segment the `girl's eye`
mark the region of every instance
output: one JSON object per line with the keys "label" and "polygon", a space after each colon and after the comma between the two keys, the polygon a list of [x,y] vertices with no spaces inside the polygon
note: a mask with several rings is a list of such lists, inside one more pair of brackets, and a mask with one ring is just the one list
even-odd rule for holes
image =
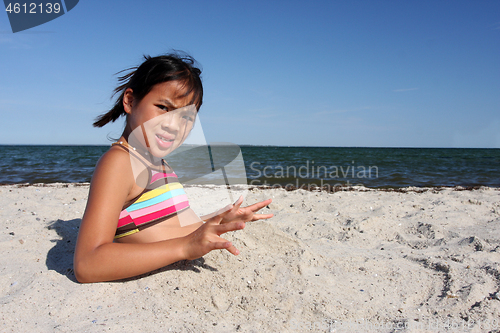
{"label": "girl's eye", "polygon": [[160,105],[156,105],[158,108],[164,111],[168,112],[169,110],[169,108],[167,106],[159,104]]}
{"label": "girl's eye", "polygon": [[195,120],[190,116],[184,116],[183,118],[188,121],[192,122]]}

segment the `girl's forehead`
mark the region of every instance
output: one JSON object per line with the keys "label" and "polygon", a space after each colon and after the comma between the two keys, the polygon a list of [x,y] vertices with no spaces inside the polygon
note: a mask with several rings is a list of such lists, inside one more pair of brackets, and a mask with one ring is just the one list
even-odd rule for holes
{"label": "girl's forehead", "polygon": [[151,91],[156,94],[175,99],[183,99],[191,97],[192,93],[188,93],[189,89],[183,82],[177,81],[170,81],[161,83],[155,85]]}

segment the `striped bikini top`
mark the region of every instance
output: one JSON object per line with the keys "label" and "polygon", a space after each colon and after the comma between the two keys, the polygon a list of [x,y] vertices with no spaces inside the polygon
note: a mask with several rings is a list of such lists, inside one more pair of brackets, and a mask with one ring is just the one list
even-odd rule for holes
{"label": "striped bikini top", "polygon": [[[148,172],[148,184],[144,190],[136,197],[124,206],[120,214],[116,232],[115,239],[133,234],[163,221],[189,208],[189,202],[183,187],[179,182],[178,177],[174,172],[163,159],[161,166],[154,166],[146,162],[143,157],[136,152],[117,142],[117,146],[121,147],[145,165]],[[172,171],[167,172],[167,168]]]}

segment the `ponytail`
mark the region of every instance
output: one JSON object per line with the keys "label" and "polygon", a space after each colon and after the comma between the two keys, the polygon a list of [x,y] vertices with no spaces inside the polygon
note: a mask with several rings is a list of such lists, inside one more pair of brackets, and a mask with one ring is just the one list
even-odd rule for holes
{"label": "ponytail", "polygon": [[[123,107],[123,104],[119,105],[118,106],[118,102],[111,110],[106,113],[99,116],[98,116],[93,124],[94,127],[102,127],[111,122],[113,122],[117,120],[120,116],[125,115],[126,115],[126,113]],[[119,99],[120,102],[124,101],[123,100],[123,93]]]}
{"label": "ponytail", "polygon": [[130,70],[130,72],[124,75],[119,77],[118,80],[122,84],[117,87],[114,91],[113,96],[120,92],[119,98],[116,101],[114,106],[111,110],[104,114],[98,116],[93,124],[94,127],[102,127],[111,122],[115,121],[122,116],[126,115],[123,105],[124,92],[130,85],[130,79],[135,73],[138,67],[134,67],[115,73],[117,74],[121,73],[125,71]]}

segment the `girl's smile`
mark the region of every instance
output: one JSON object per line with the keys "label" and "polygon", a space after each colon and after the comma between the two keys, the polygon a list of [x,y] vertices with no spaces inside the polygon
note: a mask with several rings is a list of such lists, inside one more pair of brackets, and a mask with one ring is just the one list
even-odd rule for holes
{"label": "girl's smile", "polygon": [[166,149],[167,148],[171,148],[169,147],[173,144],[175,137],[171,138],[168,137],[172,137],[169,135],[165,136],[160,134],[156,134],[156,138],[158,145]]}

